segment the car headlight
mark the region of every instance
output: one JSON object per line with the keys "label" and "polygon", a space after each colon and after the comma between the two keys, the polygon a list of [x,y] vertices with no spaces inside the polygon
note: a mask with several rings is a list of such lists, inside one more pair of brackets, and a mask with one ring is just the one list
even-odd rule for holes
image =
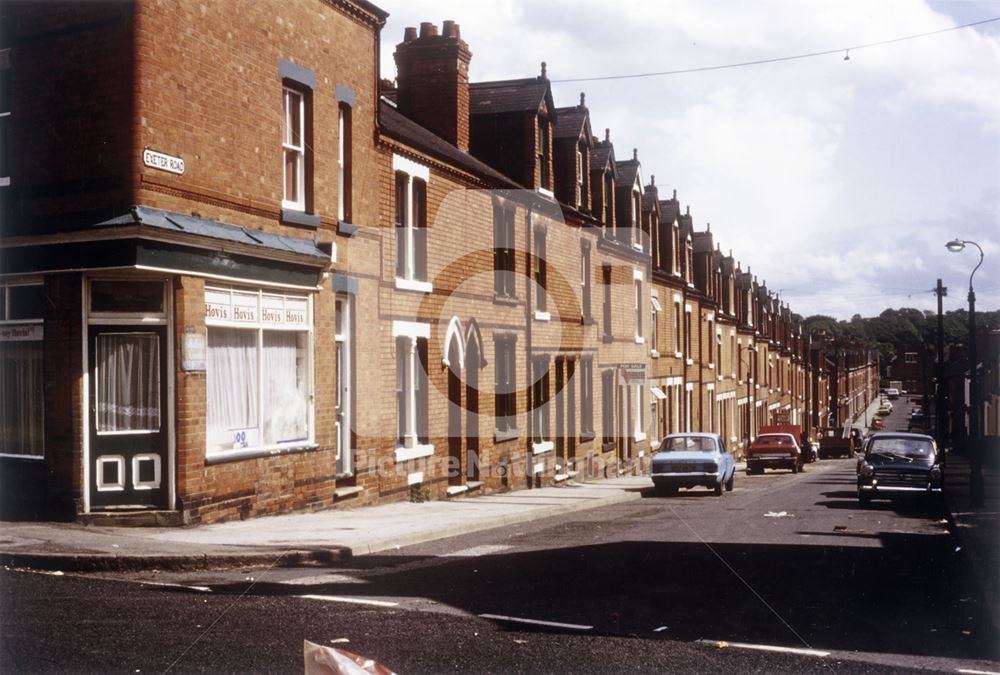
{"label": "car headlight", "polygon": [[942,478],[942,474],[940,466],[935,464],[931,468],[929,474],[931,480],[938,481]]}
{"label": "car headlight", "polygon": [[866,462],[861,465],[861,475],[866,478],[871,478],[874,474],[874,467],[870,464]]}

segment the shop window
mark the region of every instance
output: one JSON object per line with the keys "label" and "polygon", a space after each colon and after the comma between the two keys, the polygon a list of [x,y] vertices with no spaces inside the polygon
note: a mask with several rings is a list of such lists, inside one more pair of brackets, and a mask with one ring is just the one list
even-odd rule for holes
{"label": "shop window", "polygon": [[207,453],[211,456],[238,451],[308,444],[313,441],[312,420],[312,318],[310,297],[300,295],[207,286],[205,295],[207,336],[206,371],[206,421]]}
{"label": "shop window", "polygon": [[40,282],[20,285],[0,285],[0,455],[41,458],[44,454],[44,392],[43,339],[44,287]]}

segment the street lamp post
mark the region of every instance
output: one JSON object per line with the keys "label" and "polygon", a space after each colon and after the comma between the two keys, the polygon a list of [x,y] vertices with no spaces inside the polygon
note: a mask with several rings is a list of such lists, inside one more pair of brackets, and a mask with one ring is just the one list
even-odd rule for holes
{"label": "street lamp post", "polygon": [[978,439],[980,430],[979,425],[980,392],[978,385],[977,366],[978,362],[976,338],[975,303],[975,295],[973,285],[973,277],[983,262],[984,254],[979,244],[970,240],[963,240],[956,238],[945,245],[950,252],[962,252],[967,245],[975,246],[979,253],[979,261],[970,274],[968,298],[969,308],[969,359],[970,405],[968,441],[969,445],[970,475],[970,496],[973,506],[982,506],[984,497],[984,487],[982,469],[982,461]]}

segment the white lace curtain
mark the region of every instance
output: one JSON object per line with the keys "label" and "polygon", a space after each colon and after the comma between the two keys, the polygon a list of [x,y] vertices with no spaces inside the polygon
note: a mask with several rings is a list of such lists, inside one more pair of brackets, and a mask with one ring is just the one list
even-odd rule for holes
{"label": "white lace curtain", "polygon": [[230,443],[232,430],[253,428],[257,427],[257,331],[213,327],[208,330],[206,374],[207,394],[207,431],[210,445],[222,445]]}
{"label": "white lace curtain", "polygon": [[[305,354],[305,333],[281,331],[264,331],[262,356],[258,367],[258,330],[211,327],[208,332],[208,346],[206,370],[208,443],[210,448],[233,448],[233,431],[250,430],[245,439],[246,446],[274,444],[308,438],[306,361]],[[262,399],[262,419],[258,421],[258,394]],[[256,436],[259,429],[263,436]]]}
{"label": "white lace curtain", "polygon": [[98,432],[135,431],[154,431],[160,429],[160,409],[159,337],[155,334],[101,334],[97,336],[95,350],[97,373],[96,411]]}
{"label": "white lace curtain", "polygon": [[43,395],[43,344],[39,341],[0,342],[0,453],[20,455],[43,455],[44,404]]}

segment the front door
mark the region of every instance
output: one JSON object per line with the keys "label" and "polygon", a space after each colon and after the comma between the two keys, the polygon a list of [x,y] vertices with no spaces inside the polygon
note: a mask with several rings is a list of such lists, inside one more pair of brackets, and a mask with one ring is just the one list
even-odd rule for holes
{"label": "front door", "polygon": [[166,326],[122,326],[91,326],[89,330],[90,396],[89,439],[90,504],[93,509],[168,509],[168,469],[167,465],[168,435],[166,369]]}

